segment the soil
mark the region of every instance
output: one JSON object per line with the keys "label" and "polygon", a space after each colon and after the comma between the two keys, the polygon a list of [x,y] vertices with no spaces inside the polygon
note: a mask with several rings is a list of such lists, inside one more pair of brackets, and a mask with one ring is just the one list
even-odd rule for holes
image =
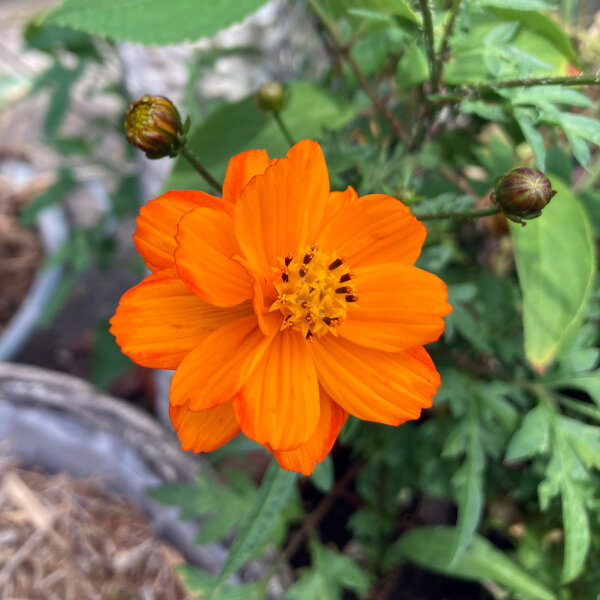
{"label": "soil", "polygon": [[0,334],[8,323],[26,295],[39,265],[44,257],[36,231],[25,228],[20,224],[19,218],[22,208],[36,195],[40,192],[40,185],[34,183],[17,190],[8,178],[0,175]]}
{"label": "soil", "polygon": [[100,481],[75,479],[64,473],[52,475],[17,468],[13,460],[0,457],[0,598],[26,598],[30,600],[182,600],[187,596],[173,566],[184,561],[177,552],[153,537],[151,526],[143,515],[128,501],[109,490]]}

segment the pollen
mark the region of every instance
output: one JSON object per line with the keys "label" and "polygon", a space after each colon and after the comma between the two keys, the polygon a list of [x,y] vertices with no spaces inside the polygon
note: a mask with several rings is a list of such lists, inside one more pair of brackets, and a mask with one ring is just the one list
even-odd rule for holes
{"label": "pollen", "polygon": [[328,333],[338,336],[338,329],[347,317],[347,306],[349,302],[358,302],[358,296],[351,282],[357,275],[349,269],[343,257],[322,252],[316,243],[304,249],[298,256],[288,253],[284,258],[278,259],[279,265],[273,269],[280,274],[274,283],[278,299],[270,306],[269,311],[279,310],[284,318],[280,330],[291,329],[301,331],[307,341],[311,342]]}

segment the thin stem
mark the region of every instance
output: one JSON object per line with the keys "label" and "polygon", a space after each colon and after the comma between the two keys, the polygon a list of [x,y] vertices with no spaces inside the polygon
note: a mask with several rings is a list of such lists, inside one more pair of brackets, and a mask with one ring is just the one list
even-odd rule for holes
{"label": "thin stem", "polygon": [[484,93],[498,89],[518,87],[528,87],[548,85],[574,86],[591,85],[600,85],[600,76],[559,76],[555,77],[524,78],[520,79],[500,81],[487,84],[464,85],[465,91],[469,92]]}
{"label": "thin stem", "polygon": [[440,212],[420,215],[417,213],[413,213],[415,217],[421,221],[429,220],[448,219],[473,219],[498,214],[500,211],[496,206],[483,209],[466,211],[454,211]]}
{"label": "thin stem", "polygon": [[453,0],[453,3],[450,9],[449,17],[444,30],[440,47],[436,62],[437,62],[438,83],[441,82],[444,63],[448,54],[449,42],[461,4],[461,0]]}
{"label": "thin stem", "polygon": [[425,42],[430,72],[430,79],[433,93],[438,93],[438,65],[435,54],[433,24],[431,8],[429,0],[420,0],[420,7],[423,20]]}
{"label": "thin stem", "polygon": [[180,152],[188,161],[197,172],[217,191],[222,194],[222,186],[206,169],[200,162],[196,156],[184,145]]}
{"label": "thin stem", "polygon": [[377,93],[370,84],[353,58],[350,51],[350,47],[344,44],[338,34],[333,24],[316,0],[305,0],[330,36],[333,47],[336,52],[348,65],[356,77],[357,81],[369,98],[374,108],[389,124],[396,138],[402,139],[406,145],[408,140],[401,124],[394,114],[383,99],[379,97]]}
{"label": "thin stem", "polygon": [[286,140],[290,146],[293,146],[295,143],[294,139],[289,130],[285,124],[279,112],[272,112],[273,116]]}

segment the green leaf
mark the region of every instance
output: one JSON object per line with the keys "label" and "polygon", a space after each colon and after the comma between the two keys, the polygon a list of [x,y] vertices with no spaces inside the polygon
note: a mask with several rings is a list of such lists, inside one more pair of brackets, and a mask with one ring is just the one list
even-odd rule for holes
{"label": "green leaf", "polygon": [[518,88],[514,89],[498,90],[498,93],[510,98],[512,105],[531,105],[536,106],[542,101],[546,103],[568,104],[569,105],[587,107],[592,107],[596,104],[581,92],[572,88],[557,86],[546,85],[544,86],[534,86],[527,88]]}
{"label": "green leaf", "polygon": [[592,398],[598,407],[600,407],[600,369],[592,371],[579,373],[571,375],[559,376],[547,380],[546,384],[554,388],[572,387],[583,390]]}
{"label": "green leaf", "polygon": [[473,6],[494,7],[522,11],[545,10],[555,10],[557,6],[556,2],[545,0],[474,0],[472,2]]}
{"label": "green leaf", "polygon": [[369,581],[367,576],[352,559],[344,555],[326,548],[313,538],[310,542],[311,568],[304,570],[301,576],[286,592],[284,596],[284,600],[305,600],[309,599],[328,600],[341,600],[343,590],[353,590],[360,598],[364,598],[369,588]]}
{"label": "green leaf", "polygon": [[595,468],[600,470],[600,427],[584,424],[577,420],[565,417],[561,417],[557,422],[557,426],[565,436],[583,463],[589,468]]}
{"label": "green leaf", "polygon": [[108,320],[98,323],[95,329],[95,337],[92,358],[92,380],[97,387],[104,389],[120,376],[132,368],[133,364],[131,360],[123,353],[117,344],[114,337],[109,331],[110,326]]}
{"label": "green leaf", "polygon": [[317,464],[313,473],[311,476],[311,481],[315,487],[325,494],[330,491],[334,482],[334,470],[333,461],[329,453],[321,462]]}
{"label": "green leaf", "polygon": [[217,579],[217,586],[221,585],[249,560],[254,550],[263,543],[268,536],[271,528],[288,499],[296,483],[296,473],[283,470],[273,460],[263,479],[254,504],[247,518],[242,524],[225,562]]}
{"label": "green leaf", "polygon": [[469,396],[465,433],[467,438],[465,450],[466,454],[464,462],[454,475],[452,483],[457,490],[458,518],[456,529],[457,533],[454,548],[453,561],[459,561],[466,551],[473,539],[479,523],[483,507],[483,477],[485,462],[485,455],[481,443],[476,398]]}
{"label": "green leaf", "polygon": [[550,424],[547,412],[543,406],[538,406],[528,412],[524,419],[521,427],[513,436],[510,441],[506,451],[505,460],[509,462],[532,457],[536,454],[544,454],[548,452],[550,448]]}
{"label": "green leaf", "polygon": [[449,527],[422,527],[404,534],[388,553],[385,567],[390,567],[397,563],[400,558],[405,558],[429,570],[468,580],[490,580],[509,589],[517,594],[536,600],[556,600],[556,596],[517,564],[485,539],[479,536],[475,537],[470,547],[459,560],[452,561],[452,550],[456,543],[456,531]]}
{"label": "green leaf", "polygon": [[216,590],[216,579],[210,574],[198,568],[188,565],[181,565],[177,567],[177,571],[181,576],[187,588],[195,594],[199,594],[200,598],[204,598],[211,594],[214,600],[247,600],[257,597],[261,587],[261,582],[255,583],[223,586]]}
{"label": "green leaf", "polygon": [[544,143],[544,139],[540,132],[535,127],[530,115],[530,111],[523,109],[515,109],[514,114],[516,120],[526,140],[531,147],[534,155],[537,167],[542,171],[545,169],[546,151]]}
{"label": "green leaf", "polygon": [[119,41],[129,41],[144,44],[170,44],[196,40],[202,37],[208,37],[229,26],[242,20],[267,2],[264,0],[223,0],[198,3],[197,0],[175,0],[168,2],[161,0],[96,0],[92,3],[88,0],[63,0],[60,4],[48,12],[42,22],[70,27],[77,30],[112,38]]}
{"label": "green leaf", "polygon": [[526,227],[510,223],[518,274],[523,297],[523,316],[526,357],[536,370],[542,372],[573,339],[581,323],[582,314],[589,296],[595,271],[595,257],[590,225],[585,212],[566,184],[552,177],[553,186],[558,192],[538,219],[528,221]]}
{"label": "green leaf", "polygon": [[[253,98],[249,97],[241,101],[223,106],[212,113],[207,120],[193,127],[189,136],[191,149],[208,170],[218,179],[223,179],[230,157],[245,150],[263,148],[273,157],[285,155],[289,146],[273,118],[258,109]],[[326,130],[334,130],[343,126],[354,117],[354,110],[346,97],[332,94],[322,88],[306,82],[296,82],[289,86],[290,101],[280,114],[296,141],[305,138],[318,138]],[[165,186],[170,189],[207,189],[205,183],[183,157],[179,157],[172,173]]]}
{"label": "green leaf", "polygon": [[382,15],[393,15],[405,18],[417,24],[421,24],[421,18],[419,14],[414,11],[410,3],[406,0],[332,0],[330,3],[334,14],[337,16],[343,16],[347,13],[359,11],[364,11],[368,14],[378,13]]}
{"label": "green leaf", "polygon": [[74,178],[70,169],[60,169],[57,181],[45,190],[31,202],[28,204],[21,214],[21,222],[27,226],[34,226],[37,213],[47,207],[60,202],[79,184]]}
{"label": "green leaf", "polygon": [[403,90],[407,90],[428,80],[429,76],[429,68],[425,54],[418,44],[412,43],[405,51],[397,65],[396,77],[399,88]]}

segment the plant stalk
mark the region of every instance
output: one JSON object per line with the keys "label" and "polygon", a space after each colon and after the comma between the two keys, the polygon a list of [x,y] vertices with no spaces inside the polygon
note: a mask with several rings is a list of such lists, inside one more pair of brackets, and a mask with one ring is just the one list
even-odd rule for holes
{"label": "plant stalk", "polygon": [[283,135],[290,146],[292,146],[296,143],[294,139],[282,118],[280,112],[272,112],[273,116],[277,123]]}
{"label": "plant stalk", "polygon": [[425,42],[430,74],[430,80],[432,88],[432,93],[437,93],[439,90],[438,67],[438,62],[435,53],[434,40],[433,22],[430,1],[428,0],[420,0],[420,7],[423,20]]}
{"label": "plant stalk", "polygon": [[415,217],[421,221],[445,219],[472,219],[489,216],[500,213],[500,210],[494,206],[483,209],[464,211],[450,211],[433,213],[420,215],[413,213]]}
{"label": "plant stalk", "polygon": [[196,156],[184,145],[180,152],[188,161],[195,170],[218,192],[222,194],[223,190],[221,185],[206,169],[200,162]]}

